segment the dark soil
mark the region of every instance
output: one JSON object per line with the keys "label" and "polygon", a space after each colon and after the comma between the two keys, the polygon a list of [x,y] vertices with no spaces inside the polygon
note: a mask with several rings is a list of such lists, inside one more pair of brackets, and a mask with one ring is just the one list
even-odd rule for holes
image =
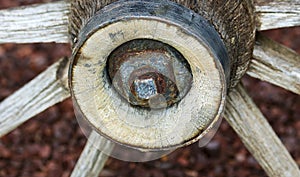
{"label": "dark soil", "polygon": [[[86,139],[80,129],[74,116],[72,103],[70,99],[48,109],[0,139],[0,177],[46,177],[69,176],[84,146]],[[177,150],[168,156],[155,161],[144,163],[129,163],[110,158],[100,176],[149,177],[181,177],[185,176],[192,177],[260,177],[267,176],[247,150],[227,122],[223,121],[218,133],[206,147],[200,149],[196,144]],[[300,96],[275,86],[246,76],[243,80],[244,85],[255,102],[265,115],[276,132],[296,161],[300,166]],[[70,46],[63,44],[55,44],[17,44],[8,44],[0,45],[0,102],[40,73],[61,57],[70,55]],[[289,28],[264,32],[264,34],[293,49],[300,53],[300,28]],[[0,0],[0,9],[39,2],[35,0]],[[49,2],[45,0],[41,2]]]}

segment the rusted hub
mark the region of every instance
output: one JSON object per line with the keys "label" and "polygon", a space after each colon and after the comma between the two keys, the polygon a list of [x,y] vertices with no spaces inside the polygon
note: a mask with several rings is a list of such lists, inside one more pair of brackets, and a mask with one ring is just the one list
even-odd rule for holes
{"label": "rusted hub", "polygon": [[[157,0],[150,1],[138,0],[120,1],[107,6],[96,13],[81,30],[74,49],[69,75],[71,93],[77,110],[93,129],[108,139],[113,141],[115,146],[121,147],[122,145],[137,151],[149,152],[166,151],[193,143],[204,137],[220,118],[224,108],[226,92],[230,74],[230,61],[228,57],[226,48],[219,34],[208,21],[198,14],[184,7],[169,1]],[[119,157],[117,153],[109,153]]]}
{"label": "rusted hub", "polygon": [[158,41],[147,39],[138,39],[126,43],[114,50],[108,58],[108,72],[113,85],[117,92],[130,103],[136,106],[156,108],[163,108],[170,106],[179,101],[184,97],[191,88],[192,80],[192,76],[189,64],[187,62],[181,54],[174,48],[168,45]]}

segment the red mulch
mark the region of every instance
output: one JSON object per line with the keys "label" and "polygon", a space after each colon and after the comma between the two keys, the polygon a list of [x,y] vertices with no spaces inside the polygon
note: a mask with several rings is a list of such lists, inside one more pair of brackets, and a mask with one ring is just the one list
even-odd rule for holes
{"label": "red mulch", "polygon": [[[65,177],[69,176],[85,144],[86,140],[79,127],[75,118],[71,101],[70,99],[48,109],[0,139],[0,177],[42,177],[46,176],[53,177],[61,176]],[[168,156],[155,161],[144,163],[133,163],[123,162],[110,158],[100,176],[149,177],[181,177],[185,176],[192,177],[204,176],[209,177],[262,177],[266,175],[256,161],[249,153],[230,126],[224,120],[218,132],[207,147],[199,149],[196,144],[179,149]],[[289,151],[300,166],[300,96],[285,90],[246,76],[243,81],[252,98],[267,118]],[[25,45],[5,44],[0,46],[0,101],[21,87],[61,57],[70,55],[70,46],[63,44],[41,44]],[[300,53],[300,28],[290,28],[289,29],[275,30],[264,33]],[[32,0],[1,0],[0,9],[33,3],[42,1]],[[51,0],[43,0],[47,2]]]}

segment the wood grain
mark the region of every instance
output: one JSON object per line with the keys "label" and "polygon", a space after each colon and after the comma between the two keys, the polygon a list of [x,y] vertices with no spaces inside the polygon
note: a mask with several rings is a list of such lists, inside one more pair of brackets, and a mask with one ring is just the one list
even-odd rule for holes
{"label": "wood grain", "polygon": [[265,171],[270,177],[299,177],[300,173],[299,168],[286,149],[265,118],[248,95],[247,94],[242,85],[238,85],[235,89],[230,92],[227,101],[226,109],[225,113],[225,117],[228,122],[233,128],[237,133],[247,148],[250,152],[256,159]]}
{"label": "wood grain", "polygon": [[[234,87],[245,73],[248,67],[252,55],[255,33],[254,6],[252,0],[244,0],[240,1],[224,0],[170,0],[191,9],[202,16],[213,25],[221,37],[227,49],[230,60],[231,71],[230,76],[230,81],[229,87]],[[70,25],[71,40],[76,42],[79,32],[91,17],[99,10],[105,6],[116,1],[117,0],[96,0],[92,1],[80,0],[71,0]],[[162,10],[165,7],[161,6]]]}
{"label": "wood grain", "polygon": [[0,31],[0,43],[27,43],[48,42],[67,43],[69,42],[68,23],[69,4],[66,0],[57,2],[42,4],[38,5],[26,6],[5,10],[0,10],[0,20],[1,24]]}
{"label": "wood grain", "polygon": [[256,24],[258,30],[266,30],[280,28],[298,26],[300,25],[300,0],[273,0],[269,1],[265,0],[256,0],[255,5],[256,16],[257,20]]}
{"label": "wood grain", "polygon": [[[105,135],[121,144],[135,148],[148,150],[153,149],[162,150],[187,145],[196,141],[203,136],[220,115],[224,107],[226,93],[225,78],[224,73],[219,62],[211,56],[209,51],[199,41],[195,33],[188,35],[189,31],[181,32],[179,27],[166,22],[167,20],[157,16],[155,20],[150,19],[144,14],[143,19],[133,20],[122,20],[110,25],[106,25],[92,34],[89,39],[79,38],[78,44],[84,44],[74,51],[74,58],[71,63],[70,80],[71,91],[81,112],[93,128],[100,133]],[[122,99],[111,87],[110,82],[107,82],[106,69],[106,58],[116,47],[128,41],[150,38],[176,47],[189,63],[193,74],[193,86],[183,100],[176,105],[165,109],[143,109],[131,106],[126,99]],[[103,14],[108,18],[119,19],[118,15],[122,15],[124,6],[120,6],[111,8],[117,11],[109,11]],[[107,43],[99,49],[95,50],[96,46],[104,41]],[[106,21],[104,16],[90,20],[99,22],[99,19]],[[129,67],[128,73],[121,77],[129,77],[131,72]],[[89,36],[82,32],[81,36]],[[186,119],[180,119],[183,114]],[[131,85],[124,84],[124,88]],[[92,31],[93,27],[88,27]],[[138,7],[143,6],[140,3]],[[177,38],[171,38],[177,35]]]}
{"label": "wood grain", "polygon": [[102,152],[98,149],[95,147],[99,146],[103,147],[108,150],[113,148],[111,144],[104,138],[97,134],[96,132],[92,131],[90,135],[86,145],[79,159],[78,160],[76,165],[71,175],[71,177],[97,177],[103,168],[108,158],[106,154]]}
{"label": "wood grain", "polygon": [[275,42],[260,34],[257,34],[257,41],[255,46],[252,60],[247,74],[251,76],[284,88],[300,95],[300,55],[288,48]]}
{"label": "wood grain", "polygon": [[23,87],[0,103],[0,137],[11,131],[29,119],[53,105],[64,100],[69,97],[69,93],[67,85],[67,78],[65,70],[68,65],[68,59],[62,59],[54,64],[45,71],[38,76]]}
{"label": "wood grain", "polygon": [[[0,11],[0,21],[2,22],[2,26],[0,30],[0,43],[5,43],[9,42],[18,43],[47,42],[69,43],[68,22],[68,18],[70,3],[66,0],[57,2],[31,6],[26,6],[18,8]],[[255,6],[256,24],[257,30],[264,30],[288,27],[296,26],[300,26],[300,0],[294,0],[268,1],[262,0],[257,0],[254,2]],[[82,12],[76,11],[77,16],[82,17],[73,21],[72,28],[71,35],[72,33],[74,38],[78,31],[75,29],[80,29],[81,25],[84,24],[90,15],[86,15]],[[206,7],[199,4],[192,4],[185,1],[175,0],[189,7],[196,11],[200,11],[201,9]],[[97,10],[114,1],[112,0],[105,0],[107,1],[91,2],[87,3],[96,3]],[[220,23],[217,28],[225,28]],[[202,13],[205,14],[208,16],[212,13]],[[93,12],[95,14],[95,8]],[[224,35],[226,33],[220,33]],[[238,8],[235,9],[237,12]],[[213,16],[209,17],[212,19]]]}

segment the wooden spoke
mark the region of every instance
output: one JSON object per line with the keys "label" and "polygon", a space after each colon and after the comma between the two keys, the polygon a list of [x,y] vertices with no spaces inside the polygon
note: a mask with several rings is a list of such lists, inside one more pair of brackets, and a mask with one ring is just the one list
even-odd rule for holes
{"label": "wooden spoke", "polygon": [[[60,1],[58,2],[49,3],[38,5],[28,6],[5,10],[0,10],[0,21],[2,22],[0,32],[0,43],[26,43],[47,42],[68,43],[69,41],[68,25],[69,3],[68,1]],[[257,20],[257,30],[263,30],[286,27],[296,26],[300,26],[300,4],[299,0],[281,1],[274,1],[256,0],[255,4]]]}
{"label": "wooden spoke", "polygon": [[90,135],[86,145],[72,173],[71,177],[94,177],[99,176],[99,174],[104,166],[106,161],[108,158],[108,156],[96,148],[95,146],[100,146],[107,150],[107,152],[113,148],[111,144],[104,138],[103,139],[100,135],[93,131]]}
{"label": "wooden spoke", "polygon": [[66,69],[68,65],[68,59],[63,59],[50,67],[22,88],[10,96],[0,103],[0,137],[11,131],[24,122],[53,105],[64,100],[69,97],[69,92],[67,88],[67,78]]}
{"label": "wooden spoke", "polygon": [[264,30],[280,28],[286,27],[299,26],[300,24],[300,1],[298,0],[256,0],[255,4],[257,20],[257,26],[258,30]]}
{"label": "wooden spoke", "polygon": [[27,43],[46,42],[69,43],[68,36],[68,22],[69,4],[64,1],[58,1],[60,2],[49,3],[38,5],[20,7],[12,9],[5,10],[1,10],[0,13],[1,28],[0,29],[0,43]]}
{"label": "wooden spoke", "polygon": [[[299,168],[288,152],[267,121],[248,95],[240,83],[228,95],[225,113],[225,118],[237,133],[250,152],[257,160],[269,176],[288,177],[293,177],[300,176],[300,172]],[[6,10],[0,10],[0,44],[5,43],[29,43],[46,42],[69,43],[71,34],[68,28],[69,25],[70,1],[65,0],[56,2],[15,8]],[[0,103],[0,137],[11,131],[32,117],[53,105],[64,100],[70,96],[67,81],[68,59],[65,58],[54,64],[22,88],[10,96]],[[289,90],[300,95],[300,56],[291,50],[259,34],[258,34],[251,63],[247,72],[250,76],[264,80]],[[257,31],[287,27],[300,26],[300,0],[254,0]],[[72,173],[71,177],[79,177],[84,176],[89,177],[98,176],[109,156],[95,147],[100,147],[108,154],[114,147],[110,142],[92,130],[88,141]],[[78,3],[77,11],[84,11],[83,4]],[[229,39],[230,44],[235,41],[235,37]],[[232,45],[232,51],[236,52],[234,49],[237,45]],[[242,10],[237,7],[232,10]],[[78,20],[83,20],[80,14]],[[256,31],[252,27],[251,32]],[[209,13],[214,11],[208,10]],[[235,50],[243,51],[239,49]]]}
{"label": "wooden spoke", "polygon": [[271,83],[278,86],[282,87],[295,93],[300,94],[300,55],[299,55],[290,49],[283,46],[265,37],[258,33],[257,37],[257,41],[255,46],[253,55],[254,59],[251,62],[249,69],[247,73],[251,76]]}
{"label": "wooden spoke", "polygon": [[227,104],[225,114],[225,118],[233,128],[238,134],[245,145],[252,154],[260,164],[269,176],[284,177],[296,177],[300,176],[299,168],[277,136],[267,121],[248,95],[247,94],[242,85],[238,85],[229,95],[227,99]]}

